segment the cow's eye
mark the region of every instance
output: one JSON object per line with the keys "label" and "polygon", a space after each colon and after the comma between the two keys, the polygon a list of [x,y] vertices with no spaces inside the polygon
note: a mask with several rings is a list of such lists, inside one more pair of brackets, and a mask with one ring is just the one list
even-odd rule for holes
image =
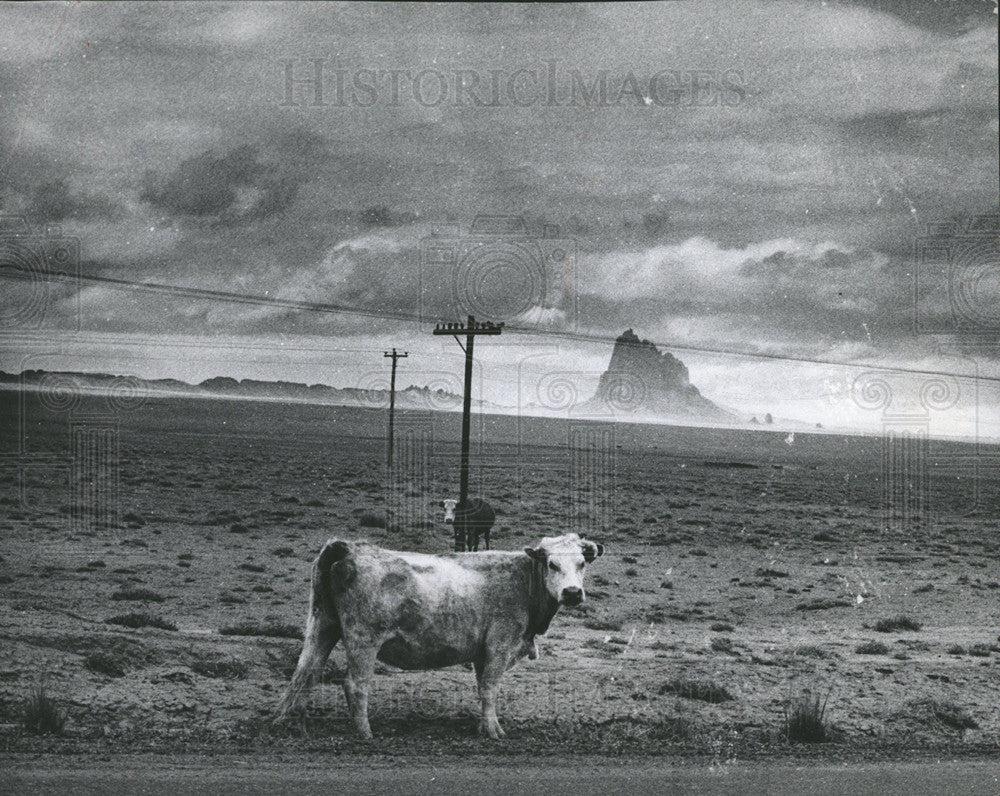
{"label": "cow's eye", "polygon": [[549,569],[555,572],[559,572],[560,571],[560,567],[554,562],[549,561]]}

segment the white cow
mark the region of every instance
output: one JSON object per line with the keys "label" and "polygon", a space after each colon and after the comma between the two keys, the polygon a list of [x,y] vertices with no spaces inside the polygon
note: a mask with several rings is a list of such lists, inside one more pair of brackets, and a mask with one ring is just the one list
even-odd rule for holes
{"label": "white cow", "polygon": [[288,714],[316,680],[334,646],[343,638],[347,661],[344,691],[357,730],[363,738],[372,738],[367,711],[369,685],[377,660],[405,670],[426,670],[471,662],[475,668],[482,711],[479,730],[494,739],[504,736],[496,715],[496,700],[500,678],[520,657],[536,657],[535,635],[544,634],[561,605],[577,605],[585,599],[583,580],[585,565],[603,554],[603,546],[573,534],[543,538],[538,546],[518,552],[463,553],[432,555],[385,550],[364,542],[328,541],[314,563],[311,599],[303,648],[288,690],[279,709],[280,717]]}

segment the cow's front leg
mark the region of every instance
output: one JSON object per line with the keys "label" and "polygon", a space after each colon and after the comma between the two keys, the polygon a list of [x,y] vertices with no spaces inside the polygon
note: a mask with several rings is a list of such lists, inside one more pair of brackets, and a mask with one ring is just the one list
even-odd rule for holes
{"label": "cow's front leg", "polygon": [[365,645],[360,647],[355,646],[347,650],[347,673],[344,683],[344,692],[347,699],[349,709],[360,737],[371,740],[372,734],[368,718],[368,694],[378,650],[378,646]]}
{"label": "cow's front leg", "polygon": [[492,657],[488,657],[485,663],[476,667],[478,688],[481,705],[481,717],[479,727],[480,734],[485,733],[490,739],[498,739],[506,736],[499,723],[496,713],[496,700],[499,688],[499,682],[506,668],[506,661]]}

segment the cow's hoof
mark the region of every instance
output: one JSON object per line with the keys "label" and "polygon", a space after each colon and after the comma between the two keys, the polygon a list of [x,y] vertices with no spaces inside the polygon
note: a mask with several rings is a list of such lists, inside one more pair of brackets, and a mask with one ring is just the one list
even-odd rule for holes
{"label": "cow's hoof", "polygon": [[483,720],[480,724],[479,731],[482,736],[484,734],[491,739],[496,740],[506,737],[506,733],[501,727],[499,723],[496,719],[491,720]]}

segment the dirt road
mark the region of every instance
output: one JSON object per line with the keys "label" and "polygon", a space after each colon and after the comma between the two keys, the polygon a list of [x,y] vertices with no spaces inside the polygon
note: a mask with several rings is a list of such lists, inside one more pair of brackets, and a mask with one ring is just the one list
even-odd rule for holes
{"label": "dirt road", "polygon": [[0,774],[0,791],[7,793],[97,793],[106,794],[169,793],[173,796],[190,793],[234,794],[283,792],[337,794],[475,793],[479,795],[544,792],[549,796],[619,793],[780,794],[877,794],[883,796],[951,793],[1000,794],[1000,761],[889,762],[878,764],[730,763],[714,766],[651,760],[628,761],[599,759],[467,760],[445,757],[437,763],[330,759],[256,758],[250,756],[184,757],[117,756],[98,760],[70,757],[17,755],[4,760]]}

